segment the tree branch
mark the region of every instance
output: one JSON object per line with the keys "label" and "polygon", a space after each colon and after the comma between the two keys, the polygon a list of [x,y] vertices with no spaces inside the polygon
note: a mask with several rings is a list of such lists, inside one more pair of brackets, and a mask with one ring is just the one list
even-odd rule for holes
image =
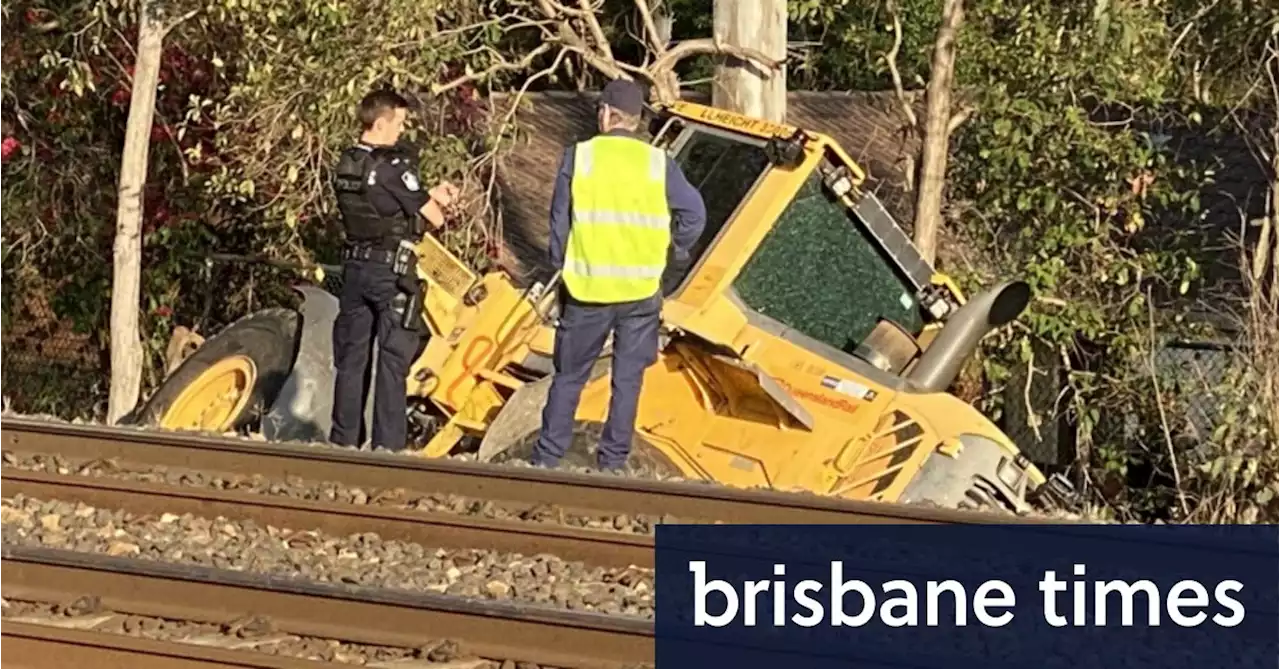
{"label": "tree branch", "polygon": [[534,60],[539,56],[549,51],[553,48],[551,44],[545,43],[527,54],[518,62],[501,61],[478,73],[467,74],[456,78],[444,84],[432,84],[432,94],[437,95],[450,91],[468,83],[486,79],[499,72],[506,71],[524,70],[531,66]]}
{"label": "tree branch", "polygon": [[897,62],[897,58],[902,44],[902,28],[899,14],[896,3],[891,0],[887,5],[893,21],[894,40],[893,45],[885,57],[890,72],[896,95],[904,115],[910,127],[916,129],[920,128],[917,116],[906,95]]}
{"label": "tree branch", "polygon": [[664,53],[650,68],[650,72],[655,72],[672,69],[678,62],[686,58],[698,55],[727,55],[743,60],[750,60],[762,65],[772,71],[780,69],[783,61],[772,58],[759,50],[720,43],[712,38],[701,38],[681,42]]}
{"label": "tree branch", "polygon": [[975,110],[974,106],[965,106],[952,115],[947,124],[946,133],[949,138],[961,125],[967,121]]}
{"label": "tree branch", "polygon": [[654,22],[652,10],[647,0],[634,0],[636,7],[640,13],[645,33],[649,41],[650,47],[658,59],[667,51],[667,45],[661,41],[661,37]]}
{"label": "tree branch", "polygon": [[167,36],[170,31],[171,31],[179,25],[192,18],[199,13],[200,9],[192,9],[173,20],[167,21],[161,27],[162,35]]}
{"label": "tree branch", "polygon": [[581,15],[595,39],[600,55],[614,61],[614,56],[606,36],[595,12],[595,10],[591,5],[591,0],[579,0],[579,5],[581,9]]}
{"label": "tree branch", "polygon": [[[615,58],[596,10],[600,0],[529,0],[521,3],[526,9],[525,14],[509,13],[501,18],[518,20],[517,27],[536,27],[541,31],[542,45],[519,59],[504,59],[481,72],[464,75],[446,83],[432,86],[433,93],[439,94],[471,82],[483,80],[500,72],[526,70],[532,66],[535,59],[553,49],[561,49],[555,61],[575,71],[574,60],[563,62],[566,54],[578,55],[584,64],[609,79],[645,79],[652,83],[655,97],[665,100],[676,99],[679,95],[679,83],[674,74],[674,67],[684,59],[699,55],[726,55],[760,64],[772,71],[777,71],[785,60],[774,59],[759,50],[722,43],[714,38],[687,40],[668,49],[658,28],[651,0],[632,0],[641,16],[644,38],[638,38],[656,58],[650,65],[640,66],[622,62]],[[493,26],[491,19],[473,27]],[[548,76],[544,70],[538,77]]]}

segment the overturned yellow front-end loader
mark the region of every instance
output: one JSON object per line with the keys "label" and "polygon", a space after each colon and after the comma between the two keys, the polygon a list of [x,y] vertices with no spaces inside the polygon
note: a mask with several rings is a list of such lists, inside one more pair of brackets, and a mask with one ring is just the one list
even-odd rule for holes
{"label": "overturned yellow front-end loader", "polygon": [[[1060,505],[1071,492],[1063,479],[1046,479],[993,423],[947,390],[986,332],[1015,320],[1030,299],[1027,284],[1009,281],[965,302],[950,280],[935,273],[873,195],[863,190],[864,172],[829,136],[690,103],[677,103],[657,109],[652,140],[673,155],[707,203],[708,225],[693,253],[694,262],[663,306],[663,345],[658,361],[646,372],[630,466],[636,475],[668,475],[885,502],[930,502],[946,507],[1025,511],[1035,504]],[[486,462],[527,457],[535,440],[550,376],[558,280],[521,287],[503,271],[477,276],[430,236],[419,243],[420,273],[427,282],[424,316],[432,335],[409,372],[410,420],[425,456],[437,457],[475,448]],[[324,440],[328,432],[333,378],[331,331],[338,304],[331,290],[305,285],[301,310],[271,309],[252,314],[211,339],[179,367],[136,414],[137,422],[176,429],[232,430],[256,420],[254,407],[264,408],[260,428],[268,439]],[[610,398],[608,346],[581,397],[577,438],[565,462],[589,466]]]}

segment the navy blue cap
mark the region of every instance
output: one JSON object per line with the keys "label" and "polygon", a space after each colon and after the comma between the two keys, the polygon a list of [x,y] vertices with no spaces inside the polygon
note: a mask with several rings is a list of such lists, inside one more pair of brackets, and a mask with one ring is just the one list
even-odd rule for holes
{"label": "navy blue cap", "polygon": [[629,115],[638,116],[642,113],[645,96],[639,85],[632,81],[621,79],[611,80],[603,89],[599,103],[607,105]]}

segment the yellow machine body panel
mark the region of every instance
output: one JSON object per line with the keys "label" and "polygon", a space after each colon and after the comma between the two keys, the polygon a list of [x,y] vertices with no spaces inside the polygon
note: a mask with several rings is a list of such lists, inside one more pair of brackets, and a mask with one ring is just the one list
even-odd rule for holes
{"label": "yellow machine body panel", "polygon": [[[966,300],[951,279],[933,270],[864,183],[868,175],[829,135],[681,101],[660,108],[651,128],[654,143],[669,153],[704,197],[708,227],[691,250],[691,263],[663,301],[660,356],[645,372],[632,458],[669,473],[741,487],[764,487],[883,502],[927,502],[943,506],[1025,510],[1039,498],[1059,493],[995,424],[947,390],[986,332],[1016,319],[1030,297],[1025,283],[1011,281]],[[429,235],[417,243],[418,273],[425,286],[422,317],[431,336],[411,366],[407,383],[414,437],[426,457],[438,457],[476,446],[481,461],[523,456],[536,436],[553,366],[559,274],[525,287],[501,270],[479,275]],[[326,410],[309,391],[328,370],[324,309],[312,304],[302,338],[313,343],[294,365],[299,383],[280,405],[282,415],[303,417]],[[593,368],[576,414],[584,435],[607,418],[610,395],[610,342]],[[272,428],[277,434],[299,434],[281,422]],[[306,434],[306,419],[291,422]],[[225,415],[244,413],[232,405]]]}
{"label": "yellow machine body panel", "polygon": [[[657,363],[647,370],[637,420],[637,435],[687,476],[742,487],[758,486],[888,502],[922,500],[962,506],[980,481],[998,481],[982,489],[993,497],[1018,497],[1045,480],[997,427],[971,406],[938,388],[924,388],[910,378],[918,371],[927,379],[945,378],[947,365],[925,355],[936,340],[968,341],[946,333],[947,318],[967,303],[952,281],[920,262],[892,221],[868,222],[874,209],[861,189],[866,174],[829,136],[682,101],[660,109],[665,124],[656,140],[675,156],[701,136],[762,146],[777,155],[736,201],[707,203],[721,219],[696,255],[696,262],[663,307],[664,346]],[[520,389],[551,374],[556,281],[522,290],[500,271],[476,278],[436,242],[424,240],[421,271],[428,284],[424,315],[434,335],[410,373],[410,394],[428,400],[447,420],[424,448],[427,456],[451,453],[465,436],[481,439],[498,420],[503,439],[528,438],[541,406],[527,399],[513,400]],[[914,328],[878,325],[867,341],[882,335],[905,353],[905,364],[887,371],[858,358],[878,359],[859,348],[858,355],[813,342],[751,312],[733,286],[807,183],[820,173],[830,196],[880,239],[887,257],[913,276],[921,311],[938,311]],[[606,419],[610,392],[606,363],[585,387],[576,418],[598,424]],[[1017,498],[1004,504],[1016,509],[1026,501]],[[518,422],[503,412],[522,414]]]}

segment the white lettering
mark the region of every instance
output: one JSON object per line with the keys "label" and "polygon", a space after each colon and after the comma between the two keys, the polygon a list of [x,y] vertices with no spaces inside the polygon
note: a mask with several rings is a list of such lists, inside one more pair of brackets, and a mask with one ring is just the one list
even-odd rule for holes
{"label": "white lettering", "polygon": [[744,618],[744,624],[748,626],[756,626],[756,607],[757,599],[760,594],[768,592],[771,585],[770,581],[766,580],[760,580],[758,581],[748,581],[744,583],[745,589],[743,598]]}
{"label": "white lettering", "polygon": [[[859,627],[867,623],[875,613],[875,607],[874,594],[868,585],[860,580],[845,582],[843,578],[843,562],[835,561],[831,563],[831,581],[832,585],[831,606],[831,626],[846,626]],[[852,617],[847,616],[844,611],[844,594],[850,590],[856,590],[862,600],[862,609],[858,614]]]}
{"label": "white lettering", "polygon": [[[1204,586],[1198,582],[1190,580],[1184,580],[1177,583],[1170,589],[1167,602],[1167,608],[1170,619],[1176,624],[1183,627],[1193,627],[1199,625],[1207,618],[1207,614],[1201,611],[1189,616],[1185,615],[1180,608],[1184,606],[1204,607],[1208,605],[1209,601],[1208,593]],[[1189,599],[1183,596],[1183,591],[1192,591],[1194,599]]]}
{"label": "white lettering", "polygon": [[[903,597],[887,599],[881,606],[881,619],[884,624],[892,627],[913,626],[917,625],[917,593],[913,583],[905,580],[892,580],[883,584],[883,589],[887,595],[891,589],[897,589],[903,593]],[[892,609],[896,607],[901,607],[906,610],[901,616],[893,616]]]}
{"label": "white lettering", "polygon": [[947,590],[953,593],[955,604],[955,625],[961,627],[966,626],[966,594],[962,585],[953,579],[940,582],[929,581],[927,585],[927,599],[929,603],[926,615],[926,625],[931,626],[938,626],[938,604],[942,590]]}
{"label": "white lettering", "polygon": [[1227,580],[1219,583],[1215,590],[1215,599],[1223,606],[1233,611],[1234,616],[1228,617],[1216,613],[1213,618],[1214,622],[1224,627],[1233,627],[1239,625],[1244,619],[1245,611],[1238,601],[1226,594],[1227,591],[1240,591],[1243,587],[1241,583],[1235,580]]}
{"label": "white lettering", "polygon": [[1043,602],[1044,619],[1053,627],[1062,627],[1068,624],[1066,618],[1056,612],[1056,598],[1054,593],[1066,591],[1067,587],[1066,583],[1057,580],[1055,571],[1047,570],[1043,579],[1038,582],[1039,590],[1044,593]]}
{"label": "white lettering", "polygon": [[[690,561],[689,566],[690,570],[694,575],[694,625],[699,627],[707,625],[715,627],[722,627],[733,621],[737,614],[738,604],[738,597],[733,587],[726,582],[718,579],[707,582],[705,578],[705,561]],[[723,613],[713,616],[706,613],[706,597],[709,591],[718,591],[726,598],[726,605]]]}
{"label": "white lettering", "polygon": [[[975,616],[980,622],[989,627],[1000,627],[1009,623],[1013,617],[1013,612],[1007,611],[993,616],[987,612],[987,606],[1012,607],[1015,603],[1015,595],[1009,584],[999,580],[989,580],[979,586],[974,596],[974,610]],[[989,593],[993,590],[999,590],[999,599],[990,598]]]}
{"label": "white lettering", "polygon": [[1147,593],[1148,611],[1148,625],[1159,627],[1159,607],[1160,593],[1156,585],[1150,581],[1143,579],[1131,584],[1123,581],[1115,580],[1095,583],[1095,626],[1105,626],[1107,619],[1107,601],[1106,597],[1109,592],[1120,592],[1122,610],[1121,625],[1128,627],[1133,626],[1133,599],[1136,592],[1142,590]]}
{"label": "white lettering", "polygon": [[802,616],[797,613],[792,616],[792,621],[805,627],[814,627],[822,621],[824,613],[821,604],[806,593],[821,590],[823,584],[813,580],[803,580],[794,587],[794,596],[796,603],[805,608],[810,612],[808,616]]}

